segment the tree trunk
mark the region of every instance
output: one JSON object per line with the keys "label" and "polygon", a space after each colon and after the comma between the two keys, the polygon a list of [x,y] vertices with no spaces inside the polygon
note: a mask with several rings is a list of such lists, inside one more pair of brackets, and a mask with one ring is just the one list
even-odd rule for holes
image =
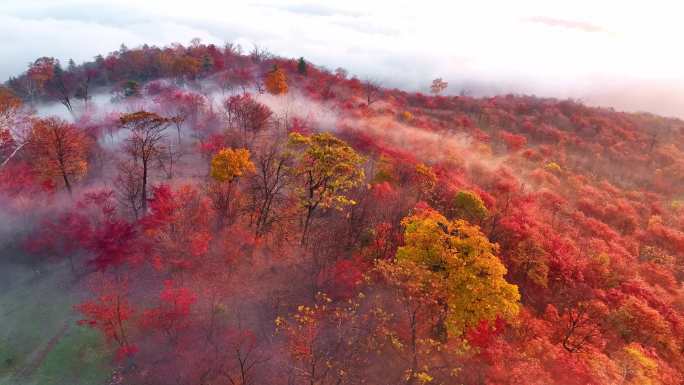
{"label": "tree trunk", "polygon": [[70,197],[72,194],[72,188],[70,182],[66,173],[64,172],[62,172],[63,179],[68,192],[69,192]]}
{"label": "tree trunk", "polygon": [[144,158],[143,161],[143,168],[142,187],[141,196],[142,200],[141,203],[143,217],[147,212],[147,173],[148,171],[147,162]]}

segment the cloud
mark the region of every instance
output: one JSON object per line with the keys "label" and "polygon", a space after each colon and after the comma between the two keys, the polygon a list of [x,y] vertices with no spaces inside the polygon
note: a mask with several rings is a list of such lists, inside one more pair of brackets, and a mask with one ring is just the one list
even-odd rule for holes
{"label": "cloud", "polygon": [[[254,44],[284,57],[301,57],[331,69],[342,67],[360,77],[372,77],[391,87],[426,91],[433,77],[441,77],[450,83],[449,92],[456,93],[465,88],[477,96],[499,93],[533,93],[541,96],[570,97],[632,110],[645,109],[658,113],[684,115],[677,102],[659,103],[641,95],[674,95],[673,101],[684,100],[684,52],[671,48],[678,46],[677,37],[684,33],[684,26],[677,19],[681,6],[665,0],[656,0],[646,9],[630,3],[621,3],[619,13],[609,4],[586,0],[564,3],[523,0],[512,2],[484,0],[466,5],[454,2],[397,0],[392,2],[359,0],[295,1],[260,0],[233,2],[162,0],[60,0],[4,0],[0,5],[0,80],[23,71],[27,63],[40,56],[54,56],[64,61],[72,58],[78,62],[116,50],[122,42],[132,48],[142,44],[164,45],[176,42],[186,43],[196,36],[209,43],[237,42],[247,51]],[[626,89],[633,99],[621,97]]]}
{"label": "cloud", "polygon": [[549,17],[539,16],[535,16],[533,17],[526,18],[522,20],[524,21],[533,23],[537,23],[552,27],[558,27],[581,31],[582,32],[594,33],[597,32],[607,32],[605,28],[591,23],[580,21],[568,20]]}
{"label": "cloud", "polygon": [[282,5],[264,4],[263,6],[298,14],[317,16],[333,16],[340,15],[352,17],[358,17],[362,15],[362,13],[327,6],[313,3],[305,3],[301,4]]}

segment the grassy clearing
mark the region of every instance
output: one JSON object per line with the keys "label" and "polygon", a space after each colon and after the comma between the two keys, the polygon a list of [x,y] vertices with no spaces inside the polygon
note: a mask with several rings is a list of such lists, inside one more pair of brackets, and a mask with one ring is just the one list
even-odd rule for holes
{"label": "grassy clearing", "polygon": [[0,385],[63,384],[75,385],[103,383],[109,372],[108,366],[109,358],[103,342],[97,332],[76,325],[77,315],[72,311],[73,304],[79,302],[78,293],[72,286],[72,278],[67,265],[47,265],[48,271],[37,274],[29,268],[21,266],[0,266],[0,270],[4,270],[0,276],[5,283],[0,290],[0,369]]}
{"label": "grassy clearing", "polygon": [[74,327],[67,333],[47,356],[43,363],[30,378],[35,384],[48,385],[54,385],[63,384],[68,379],[71,384],[94,384],[103,383],[107,376],[108,370],[109,356],[98,333],[92,330],[78,327]]}

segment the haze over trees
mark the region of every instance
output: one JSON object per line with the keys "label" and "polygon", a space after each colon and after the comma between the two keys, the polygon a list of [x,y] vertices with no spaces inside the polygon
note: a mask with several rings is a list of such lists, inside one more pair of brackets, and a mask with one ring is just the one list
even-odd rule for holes
{"label": "haze over trees", "polygon": [[[249,54],[233,44],[220,47],[195,40],[189,45],[125,47],[86,63],[63,66],[54,58],[39,58],[0,89],[0,217],[18,224],[7,246],[21,263],[35,267],[34,283],[46,278],[38,272],[64,269],[70,278],[59,289],[79,299],[72,309],[77,326],[95,332],[107,363],[102,380],[130,384],[337,384],[453,384],[494,385],[681,384],[684,380],[684,196],[684,122],[643,113],[632,114],[585,106],[575,101],[510,95],[481,98],[448,94],[446,81],[434,79],[430,95],[383,88],[378,82],[356,78],[343,69],[329,71],[303,59],[280,58],[256,46]],[[43,103],[59,103],[70,119],[36,116]],[[0,350],[7,372],[22,372],[25,364]]]}

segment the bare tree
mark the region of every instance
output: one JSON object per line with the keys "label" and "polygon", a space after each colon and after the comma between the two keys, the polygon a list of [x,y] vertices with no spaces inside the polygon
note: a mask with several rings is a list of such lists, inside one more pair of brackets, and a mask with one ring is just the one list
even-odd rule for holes
{"label": "bare tree", "polygon": [[230,71],[227,70],[220,73],[216,76],[216,82],[219,86],[221,90],[222,95],[231,92],[235,87],[235,81]]}
{"label": "bare tree", "polygon": [[251,179],[250,192],[251,207],[253,215],[253,223],[257,236],[264,235],[279,218],[275,213],[277,212],[276,208],[280,205],[285,198],[284,191],[288,182],[288,171],[291,166],[292,159],[282,148],[283,145],[281,139],[277,139],[265,145],[262,151],[256,154],[254,161],[256,168],[256,172]]}
{"label": "bare tree", "polygon": [[170,142],[165,145],[157,158],[159,168],[164,174],[167,179],[172,179],[174,175],[174,168],[181,159],[184,154],[182,150],[179,145],[174,145]]}
{"label": "bare tree", "polygon": [[607,310],[603,304],[599,302],[580,302],[575,306],[566,310],[563,325],[564,331],[561,339],[562,345],[568,352],[572,353],[581,352],[591,343],[597,338],[600,337],[605,327],[605,321]]}
{"label": "bare tree", "polygon": [[84,104],[84,108],[87,110],[89,101],[92,97],[89,92],[91,84],[94,74],[94,70],[87,68],[83,69],[85,70],[80,71],[78,75],[79,81],[76,89],[74,94],[74,98],[82,100]]}
{"label": "bare tree", "polygon": [[367,105],[369,106],[380,98],[381,94],[381,87],[380,83],[376,80],[372,79],[366,79],[363,83],[364,92],[367,101]]}
{"label": "bare tree", "polygon": [[432,81],[430,88],[432,94],[439,95],[448,87],[448,82],[447,82],[441,79],[443,78],[437,78]]}
{"label": "bare tree", "polygon": [[254,44],[252,50],[249,55],[253,62],[256,63],[260,63],[272,57],[273,55],[267,50],[260,47],[256,44]]}
{"label": "bare tree", "polygon": [[[254,86],[256,91],[259,95],[263,95],[266,92],[264,84],[262,80],[257,78],[254,82]],[[243,89],[243,94],[244,92],[244,87]]]}
{"label": "bare tree", "polygon": [[255,135],[267,128],[272,116],[272,112],[267,106],[260,103],[255,100],[248,94],[244,94],[230,97],[226,100],[224,104],[226,112],[226,116],[230,127],[239,131],[243,141],[246,145],[249,135],[253,141]]}
{"label": "bare tree", "polygon": [[62,69],[59,61],[55,61],[53,68],[53,76],[46,82],[46,89],[49,95],[51,95],[57,99],[67,109],[70,114],[73,114],[73,106],[71,100],[75,90],[74,90],[76,83],[73,74]]}
{"label": "bare tree", "polygon": [[141,187],[142,171],[140,166],[134,162],[130,161],[124,161],[118,164],[119,173],[115,180],[115,189],[117,198],[120,204],[131,212],[134,218],[138,219],[142,210],[142,203],[140,199],[141,195]]}
{"label": "bare tree", "polygon": [[145,111],[140,111],[124,115],[119,119],[122,127],[130,130],[131,134],[127,141],[125,149],[132,158],[134,163],[139,163],[141,167],[142,173],[140,180],[141,187],[140,192],[141,209],[143,214],[147,212],[147,189],[149,174],[149,169],[151,162],[159,157],[163,150],[162,141],[165,138],[164,131],[172,123],[172,119],[163,117],[157,114]]}
{"label": "bare tree", "polygon": [[234,358],[228,360],[228,364],[221,373],[228,381],[232,385],[250,385],[255,383],[256,377],[260,371],[260,365],[268,361],[269,357],[265,353],[260,343],[261,341],[251,331],[240,328],[230,333],[227,343],[223,348],[231,352],[228,357]]}

